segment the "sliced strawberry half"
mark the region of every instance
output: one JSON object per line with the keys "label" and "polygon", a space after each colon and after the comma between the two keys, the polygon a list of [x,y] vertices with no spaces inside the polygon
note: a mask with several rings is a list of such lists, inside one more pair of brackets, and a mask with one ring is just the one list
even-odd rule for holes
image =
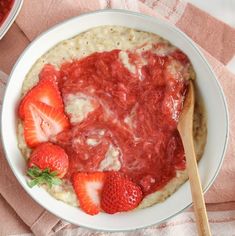
{"label": "sliced strawberry half", "polygon": [[25,141],[29,147],[34,147],[43,142],[49,141],[56,135],[64,130],[69,127],[69,122],[67,116],[60,110],[56,109],[41,102],[35,102],[27,104],[27,109],[25,109],[24,132]]}
{"label": "sliced strawberry half", "polygon": [[74,189],[78,198],[80,205],[81,209],[83,209],[87,214],[94,215],[99,213],[101,209],[100,208],[100,197],[102,188],[104,183],[105,175],[103,172],[83,173],[79,172],[74,174],[72,180]]}
{"label": "sliced strawberry half", "polygon": [[58,86],[56,78],[58,76],[55,71],[53,75],[51,70],[49,74],[48,72],[48,68],[46,68],[45,71],[43,70],[40,75],[40,80],[36,86],[35,86],[30,90],[28,92],[23,98],[20,103],[18,110],[18,115],[19,113],[20,118],[24,119],[25,117],[25,111],[29,104],[39,101],[51,106],[59,110],[63,111],[64,109],[63,101]]}

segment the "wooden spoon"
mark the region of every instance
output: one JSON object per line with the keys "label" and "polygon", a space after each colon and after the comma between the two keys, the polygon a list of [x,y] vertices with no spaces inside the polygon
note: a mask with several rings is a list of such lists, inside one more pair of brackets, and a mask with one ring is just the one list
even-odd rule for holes
{"label": "wooden spoon", "polygon": [[193,137],[193,118],[195,98],[193,82],[190,80],[187,94],[184,102],[184,106],[182,112],[180,116],[179,121],[177,128],[181,137],[185,152],[187,169],[190,183],[192,198],[193,202],[196,221],[197,225],[198,233],[201,236],[210,236],[211,234],[206,210],[205,205],[200,179],[198,171],[196,157],[194,148]]}

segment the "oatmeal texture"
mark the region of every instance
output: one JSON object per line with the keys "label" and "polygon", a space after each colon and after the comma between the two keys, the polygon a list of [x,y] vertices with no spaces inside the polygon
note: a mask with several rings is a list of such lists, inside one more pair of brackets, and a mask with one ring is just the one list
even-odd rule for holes
{"label": "oatmeal texture", "polygon": [[[128,50],[135,50],[141,52],[146,51],[151,49],[155,53],[159,55],[166,55],[175,51],[177,49],[167,41],[154,34],[117,26],[101,26],[80,34],[72,38],[59,43],[40,58],[33,66],[25,78],[22,89],[22,96],[38,82],[38,75],[44,65],[49,63],[58,68],[65,62],[68,62],[85,57],[95,52],[99,52],[110,51],[116,49],[120,49],[119,57],[125,67],[132,73],[139,73],[138,68],[134,67],[128,60],[128,55],[123,51]],[[81,93],[68,96],[64,98],[65,110],[69,115],[71,123],[75,123],[80,122],[87,117],[90,112],[95,108],[95,102],[89,97]],[[159,202],[163,201],[178,189],[188,178],[186,170],[178,170],[176,176],[167,183],[164,187],[157,191],[146,196],[142,201],[138,208],[144,208]],[[201,158],[206,141],[206,117],[202,102],[198,94],[196,101],[194,119],[194,133],[195,149],[198,161]],[[56,198],[69,204],[75,206],[79,205],[76,196],[70,183],[66,179],[61,186],[53,186],[50,190],[45,187],[50,194]],[[120,150],[110,145],[104,160],[100,163],[99,170],[118,170],[122,167],[119,158]],[[167,68],[168,72],[177,77],[179,70],[185,79],[195,79],[195,74],[191,65],[186,68],[174,61]],[[23,155],[27,159],[31,152],[25,143],[23,133],[23,127],[21,121],[19,121],[18,128],[18,145]],[[97,141],[93,139],[87,139],[88,145],[95,146]],[[131,128],[132,124],[131,117],[127,117],[125,121]],[[157,43],[164,46],[157,48],[152,47]],[[139,65],[146,65],[144,58]],[[100,130],[100,136],[105,134]]]}

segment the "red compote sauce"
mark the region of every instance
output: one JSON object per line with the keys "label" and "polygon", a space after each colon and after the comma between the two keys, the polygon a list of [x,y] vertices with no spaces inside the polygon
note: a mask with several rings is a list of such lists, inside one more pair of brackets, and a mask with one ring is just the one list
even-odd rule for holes
{"label": "red compote sauce", "polygon": [[0,0],[0,26],[1,26],[7,17],[13,5],[14,1],[15,0]]}
{"label": "red compote sauce", "polygon": [[[173,59],[184,65],[189,64],[187,57],[182,53],[177,51],[167,56],[159,56],[150,51],[144,51],[141,55],[135,52],[128,52],[129,60],[136,68],[136,73],[131,73],[123,64],[119,57],[120,50],[114,50],[109,52],[95,53],[82,59],[62,64],[60,71],[61,75],[60,86],[63,97],[73,94],[81,93],[95,100],[94,110],[81,122],[73,125],[71,129],[60,133],[57,137],[57,143],[65,149],[69,157],[70,164],[67,179],[76,171],[92,171],[99,170],[99,166],[111,145],[119,150],[119,159],[121,163],[120,171],[128,175],[138,184],[142,187],[144,196],[161,188],[176,175],[176,171],[185,169],[185,161],[184,152],[180,137],[177,131],[177,124],[187,88],[187,82],[183,79],[181,74],[177,72],[177,79],[170,73],[169,66]],[[92,138],[97,141],[96,145],[87,145],[87,138]]]}

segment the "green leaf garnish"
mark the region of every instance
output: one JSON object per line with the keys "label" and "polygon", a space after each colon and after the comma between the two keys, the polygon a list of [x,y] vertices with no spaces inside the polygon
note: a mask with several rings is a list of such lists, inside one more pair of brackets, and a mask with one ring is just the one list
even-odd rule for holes
{"label": "green leaf garnish", "polygon": [[60,185],[62,181],[57,177],[57,173],[56,171],[50,172],[50,170],[51,169],[47,168],[43,170],[39,169],[37,166],[33,166],[27,170],[27,175],[32,179],[31,181],[27,181],[28,186],[32,188],[33,187],[36,185],[40,185],[45,184],[51,188],[54,185]]}

